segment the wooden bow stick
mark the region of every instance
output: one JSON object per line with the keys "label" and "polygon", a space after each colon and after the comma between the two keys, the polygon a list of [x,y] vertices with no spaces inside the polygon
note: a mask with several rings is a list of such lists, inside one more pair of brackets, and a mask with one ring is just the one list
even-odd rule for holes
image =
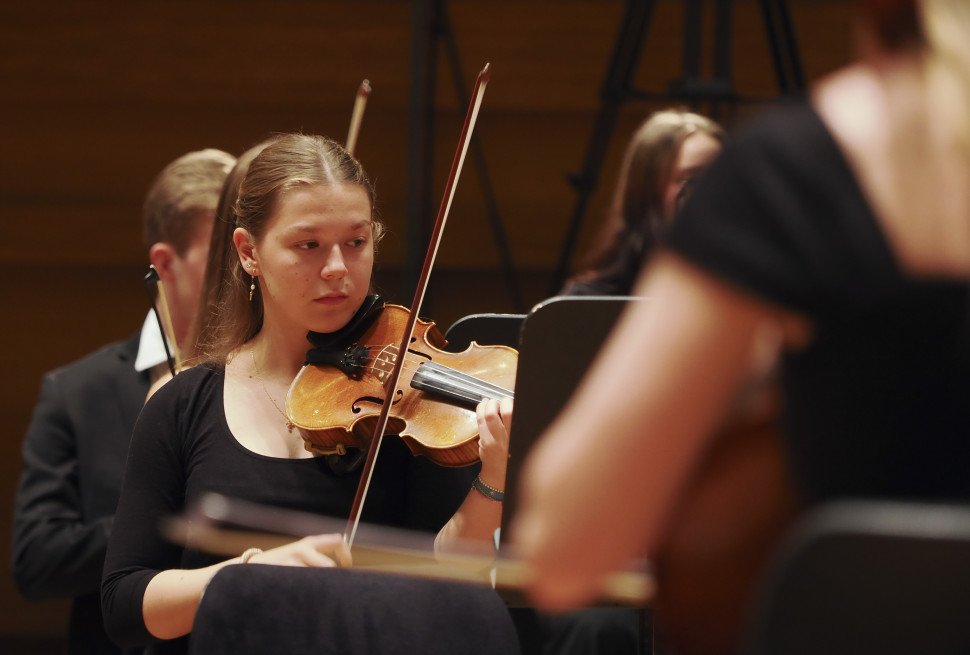
{"label": "wooden bow stick", "polygon": [[[170,371],[173,377],[182,370],[182,363],[176,339],[170,311],[165,292],[163,283],[155,266],[150,264],[149,271],[145,276],[145,283],[162,337],[162,341]],[[168,350],[171,343],[172,352]]]}
{"label": "wooden bow stick", "polygon": [[[443,233],[461,171],[490,75],[489,63],[487,63],[478,75],[447,182],[422,270],[416,288],[410,311],[397,352],[407,354],[416,322]],[[363,467],[361,480],[356,493],[344,535],[348,545],[352,547],[379,450],[388,421],[391,402],[383,402]],[[385,399],[392,399],[396,394],[405,357],[397,357],[385,383]]]}
{"label": "wooden bow stick", "polygon": [[355,151],[356,143],[368,97],[371,91],[371,87],[368,80],[364,79],[359,88],[356,95],[351,121],[346,141],[345,148],[352,156]]}

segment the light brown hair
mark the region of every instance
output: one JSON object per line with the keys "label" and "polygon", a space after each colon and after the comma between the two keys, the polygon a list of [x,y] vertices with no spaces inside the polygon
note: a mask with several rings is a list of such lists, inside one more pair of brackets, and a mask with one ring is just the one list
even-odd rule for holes
{"label": "light brown hair", "polygon": [[711,119],[683,109],[676,108],[658,111],[650,115],[635,132],[627,146],[607,219],[587,263],[588,270],[570,281],[598,286],[603,294],[625,295],[629,293],[636,275],[644,261],[656,250],[663,227],[673,217],[665,216],[664,196],[682,145],[689,136],[700,132],[723,142],[725,131]]}
{"label": "light brown hair", "polygon": [[[224,205],[214,232],[209,264],[212,272],[203,293],[204,327],[200,330],[197,345],[200,358],[223,365],[229,354],[257,334],[262,326],[263,304],[258,284],[250,302],[251,278],[244,271],[232,242],[232,234],[236,227],[245,228],[256,242],[261,239],[282,197],[290,190],[305,185],[333,186],[342,184],[357,185],[364,188],[370,200],[375,247],[385,232],[374,211],[375,191],[361,164],[336,142],[326,137],[288,133],[264,142],[242,157],[238,173],[231,176],[224,195]],[[238,194],[232,188],[232,184],[238,187]]]}

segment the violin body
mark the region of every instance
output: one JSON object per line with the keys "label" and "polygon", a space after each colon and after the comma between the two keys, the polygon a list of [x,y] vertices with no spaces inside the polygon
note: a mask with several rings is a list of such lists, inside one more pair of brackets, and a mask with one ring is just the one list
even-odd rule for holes
{"label": "violin body", "polygon": [[[483,397],[510,395],[514,385],[518,354],[515,349],[504,346],[480,346],[474,343],[462,353],[452,353],[441,350],[447,343],[435,324],[417,319],[388,417],[387,433],[400,435],[415,455],[424,455],[441,466],[462,467],[478,462],[478,427],[474,405]],[[348,372],[336,366],[306,364],[301,370],[287,393],[285,411],[290,421],[300,428],[309,450],[321,453],[343,452],[347,448],[368,449],[386,394],[385,386],[395,362],[400,341],[409,317],[408,309],[395,305],[386,305],[378,318],[363,334],[354,350],[355,371]],[[475,380],[467,383],[478,390],[470,395],[462,390],[438,389],[453,380]]]}

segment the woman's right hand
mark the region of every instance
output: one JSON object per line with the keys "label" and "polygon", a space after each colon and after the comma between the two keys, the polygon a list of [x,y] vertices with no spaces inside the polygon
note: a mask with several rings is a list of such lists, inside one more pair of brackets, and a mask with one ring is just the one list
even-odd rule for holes
{"label": "woman's right hand", "polygon": [[[218,569],[241,561],[236,557],[202,569],[171,569],[160,572],[151,579],[145,592],[142,608],[145,624],[150,633],[160,639],[172,639],[189,633],[192,629],[195,613],[204,588]],[[248,559],[249,563],[304,567],[331,567],[352,565],[350,552],[341,534],[320,534],[306,537],[285,545],[261,552]]]}
{"label": "woman's right hand", "polygon": [[262,552],[250,558],[247,562],[252,563],[305,567],[337,567],[350,566],[352,562],[351,554],[341,534],[322,534],[309,536],[288,544]]}

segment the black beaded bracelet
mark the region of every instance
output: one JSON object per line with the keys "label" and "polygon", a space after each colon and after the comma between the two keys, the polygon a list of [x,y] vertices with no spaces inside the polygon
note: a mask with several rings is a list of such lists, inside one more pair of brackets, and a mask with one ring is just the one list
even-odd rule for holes
{"label": "black beaded bracelet", "polygon": [[484,483],[479,476],[477,476],[473,481],[473,486],[475,490],[488,499],[499,502],[504,501],[505,493],[493,488]]}

